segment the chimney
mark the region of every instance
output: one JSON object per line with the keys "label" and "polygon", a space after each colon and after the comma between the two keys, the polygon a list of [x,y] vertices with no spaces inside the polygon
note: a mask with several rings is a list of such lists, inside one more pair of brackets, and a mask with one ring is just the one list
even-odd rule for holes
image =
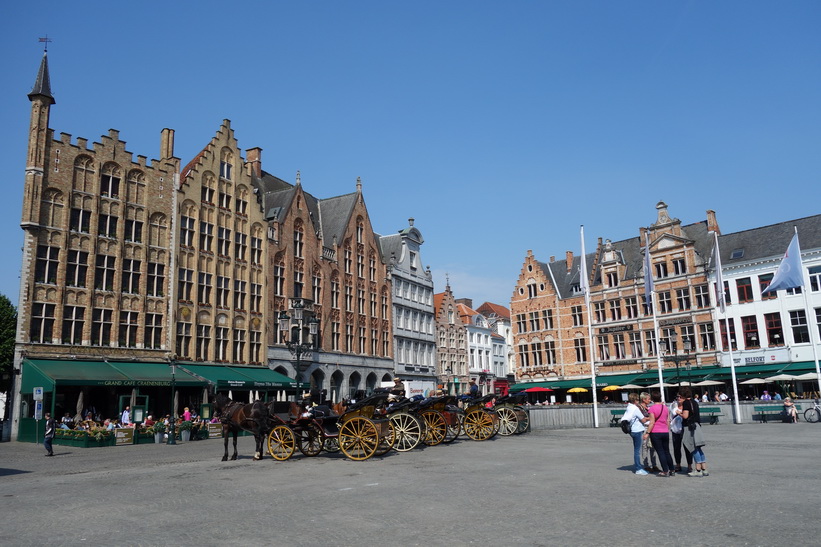
{"label": "chimney", "polygon": [[261,178],[261,157],[262,149],[258,147],[246,149],[246,157],[252,173],[256,178]]}
{"label": "chimney", "polygon": [[473,302],[471,298],[458,298],[460,299],[455,299],[456,304],[463,304],[469,308],[473,309]]}
{"label": "chimney", "polygon": [[161,143],[160,160],[174,158],[174,135],[175,133],[173,129],[165,128],[161,131]]}
{"label": "chimney", "polygon": [[719,235],[721,235],[720,229],[717,222],[716,214],[714,210],[706,210],[707,218],[707,227],[708,231],[715,232]]}
{"label": "chimney", "polygon": [[572,270],[573,258],[573,252],[571,251],[567,251],[566,254],[566,262],[567,272],[569,272]]}

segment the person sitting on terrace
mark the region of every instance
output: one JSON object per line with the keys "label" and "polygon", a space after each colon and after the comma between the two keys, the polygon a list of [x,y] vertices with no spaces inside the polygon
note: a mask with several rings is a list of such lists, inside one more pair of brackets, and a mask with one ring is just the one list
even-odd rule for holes
{"label": "person sitting on terrace", "polygon": [[790,397],[785,397],[783,405],[784,407],[784,411],[788,421],[792,423],[798,423],[798,418],[797,411],[795,405]]}
{"label": "person sitting on terrace", "polygon": [[144,428],[147,428],[152,426],[156,423],[153,419],[153,415],[148,415],[144,421],[143,424]]}
{"label": "person sitting on terrace", "polygon": [[60,429],[72,429],[74,426],[74,420],[67,411],[61,421]]}

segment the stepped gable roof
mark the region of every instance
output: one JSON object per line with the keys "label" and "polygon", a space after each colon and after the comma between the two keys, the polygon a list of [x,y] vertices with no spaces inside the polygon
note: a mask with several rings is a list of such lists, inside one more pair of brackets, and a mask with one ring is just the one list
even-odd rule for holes
{"label": "stepped gable roof", "polygon": [[204,148],[190,161],[183,168],[180,172],[180,184],[182,184],[197,164],[202,160],[206,153],[208,149],[211,145],[209,144]]}
{"label": "stepped gable roof", "polygon": [[501,305],[488,302],[484,302],[477,310],[478,312],[483,314],[486,318],[495,315],[495,316],[510,320],[510,313],[509,309]]}
{"label": "stepped gable roof", "polygon": [[[802,218],[719,236],[719,244],[721,256],[722,266],[726,266],[760,260],[783,257],[797,227],[799,238],[799,242],[802,252],[812,249],[821,249],[821,214]],[[712,253],[712,241],[710,249]]]}
{"label": "stepped gable roof", "polygon": [[37,96],[47,97],[52,105],[56,103],[52,94],[50,84],[50,79],[48,65],[47,53],[44,53],[32,91],[28,95],[29,99],[32,100]]}
{"label": "stepped gable roof", "polygon": [[442,305],[444,298],[445,292],[435,293],[433,298],[434,310],[434,315],[438,315]]}

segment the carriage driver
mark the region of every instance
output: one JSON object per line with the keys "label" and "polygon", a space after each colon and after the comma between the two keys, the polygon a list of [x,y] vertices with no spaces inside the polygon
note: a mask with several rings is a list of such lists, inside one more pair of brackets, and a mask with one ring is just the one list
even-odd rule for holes
{"label": "carriage driver", "polygon": [[395,398],[404,397],[406,392],[405,387],[402,381],[399,377],[394,377],[394,386],[390,389],[389,393]]}

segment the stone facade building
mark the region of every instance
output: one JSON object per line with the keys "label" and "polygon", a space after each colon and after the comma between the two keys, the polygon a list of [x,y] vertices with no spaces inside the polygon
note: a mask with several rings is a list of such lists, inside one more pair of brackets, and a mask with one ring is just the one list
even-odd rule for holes
{"label": "stone facade building", "polygon": [[420,231],[414,225],[414,219],[409,219],[409,225],[395,234],[379,236],[379,241],[383,259],[387,264],[393,290],[393,326],[394,336],[395,374],[403,379],[412,395],[420,394],[424,395],[436,387],[438,382],[432,275],[430,269],[422,267],[421,246],[424,242]]}
{"label": "stone facade building", "polygon": [[437,350],[438,367],[437,374],[440,379],[440,383],[447,392],[458,394],[466,392],[469,378],[467,351],[467,328],[460,316],[458,306],[448,282],[444,292],[434,294],[434,304],[436,324]]}
{"label": "stone facade building", "polygon": [[[135,407],[135,415],[177,413],[184,406],[207,407],[207,398],[216,390],[231,391],[235,398],[281,398],[309,388],[336,400],[358,389],[371,389],[394,375],[391,289],[388,271],[368,216],[359,179],[354,192],[323,200],[304,191],[298,172],[293,185],[262,170],[262,149],[248,148],[245,159],[227,119],[203,150],[183,167],[174,154],[174,130],[161,130],[159,160],[131,154],[115,129],[94,143],[62,133],[57,139],[48,122],[53,99],[45,54],[29,98],[32,105],[21,224],[24,232],[11,429],[13,438],[34,441],[35,419],[41,411],[105,418],[116,416],[127,403]],[[42,387],[42,402],[33,395]],[[302,350],[295,359],[295,342]]]}
{"label": "stone facade building", "polygon": [[[695,366],[716,364],[716,344],[712,310],[713,297],[708,281],[708,262],[712,245],[712,231],[718,230],[715,214],[708,210],[708,220],[689,225],[669,216],[666,203],[657,204],[657,219],[650,227],[641,229],[639,237],[617,242],[599,240],[596,251],[585,257],[574,256],[569,251],[564,261],[539,262],[528,252],[511,301],[511,311],[515,326],[516,376],[523,381],[577,378],[591,375],[591,362],[597,367],[597,375],[640,374],[653,369],[676,367],[668,358],[681,352],[685,338],[691,343],[690,363]],[[644,257],[648,249],[655,288],[656,313],[661,344],[656,341],[653,314],[645,299]],[[588,318],[580,277],[581,259],[586,260],[590,286],[593,348],[589,343]]]}

